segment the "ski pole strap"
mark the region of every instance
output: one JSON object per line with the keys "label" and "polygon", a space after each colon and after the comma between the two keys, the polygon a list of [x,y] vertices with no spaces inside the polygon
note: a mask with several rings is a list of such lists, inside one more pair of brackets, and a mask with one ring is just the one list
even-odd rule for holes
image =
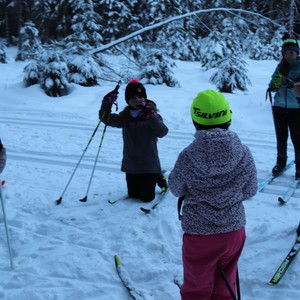
{"label": "ski pole strap", "polygon": [[[113,92],[116,92],[114,93],[118,94],[118,90],[119,90],[121,84],[121,80],[119,80]],[[116,111],[118,111],[118,102],[116,101],[115,100],[114,104],[116,107]]]}
{"label": "ski pole strap", "polygon": [[182,205],[185,198],[185,196],[182,196],[178,198],[177,206],[178,212],[178,218],[181,222],[182,217],[181,210]]}
{"label": "ski pole strap", "polygon": [[272,103],[273,99],[272,101],[272,95],[271,90],[269,87],[266,92],[266,100],[269,98],[271,105]]}

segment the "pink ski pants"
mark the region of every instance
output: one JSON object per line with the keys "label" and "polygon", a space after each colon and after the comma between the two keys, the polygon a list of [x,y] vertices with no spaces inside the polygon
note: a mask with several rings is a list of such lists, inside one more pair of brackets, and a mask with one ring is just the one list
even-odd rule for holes
{"label": "pink ski pants", "polygon": [[230,293],[220,272],[216,266],[219,262],[233,291],[236,293],[235,283],[236,279],[238,260],[241,254],[245,241],[245,228],[239,230],[227,233],[208,235],[196,235],[184,234],[182,250],[184,277],[184,282],[180,291],[182,300],[232,300]]}

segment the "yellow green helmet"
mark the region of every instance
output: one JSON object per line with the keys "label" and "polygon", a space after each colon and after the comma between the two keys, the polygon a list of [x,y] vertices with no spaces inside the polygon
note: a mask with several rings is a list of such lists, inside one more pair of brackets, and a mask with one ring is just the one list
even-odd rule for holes
{"label": "yellow green helmet", "polygon": [[214,126],[226,123],[230,123],[231,119],[231,111],[228,103],[224,96],[220,93],[214,90],[207,89],[207,90],[200,92],[194,99],[192,103],[190,111],[193,121],[198,124],[208,126]]}

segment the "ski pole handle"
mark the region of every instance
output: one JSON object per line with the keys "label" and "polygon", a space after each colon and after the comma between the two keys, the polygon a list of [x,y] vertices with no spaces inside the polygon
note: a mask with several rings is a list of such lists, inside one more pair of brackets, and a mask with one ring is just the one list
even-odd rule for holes
{"label": "ski pole handle", "polygon": [[[115,88],[112,93],[118,94],[118,90],[119,90],[121,84],[121,80],[119,80]],[[117,100],[114,104],[116,105],[116,111],[118,111],[118,105]]]}
{"label": "ski pole handle", "polygon": [[119,80],[114,90],[112,91],[114,92],[118,92],[119,89],[121,84],[121,80]]}

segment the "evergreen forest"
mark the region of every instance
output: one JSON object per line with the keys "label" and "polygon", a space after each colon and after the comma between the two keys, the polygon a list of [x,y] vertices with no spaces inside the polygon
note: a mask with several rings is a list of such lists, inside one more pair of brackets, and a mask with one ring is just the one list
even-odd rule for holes
{"label": "evergreen forest", "polygon": [[[101,0],[97,1],[87,0],[0,0],[0,63],[7,63],[6,48],[14,46],[18,49],[15,61],[29,61],[24,70],[24,85],[39,84],[50,97],[62,96],[70,92],[69,85],[73,83],[88,86],[100,85],[103,80],[117,81],[121,79],[125,81],[132,77],[139,77],[144,84],[165,84],[172,87],[179,85],[171,70],[176,66],[176,60],[191,61],[201,64],[204,70],[215,69],[210,81],[222,92],[232,92],[236,89],[246,92],[251,83],[247,75],[247,66],[246,59],[262,60],[271,59],[279,60],[281,56],[282,35],[287,32],[298,37],[300,32],[300,23],[299,12],[300,4],[298,0],[263,1],[227,0],[151,0],[147,1],[135,0]],[[121,58],[114,66],[109,58],[113,55]],[[125,69],[122,64],[127,64]]]}

